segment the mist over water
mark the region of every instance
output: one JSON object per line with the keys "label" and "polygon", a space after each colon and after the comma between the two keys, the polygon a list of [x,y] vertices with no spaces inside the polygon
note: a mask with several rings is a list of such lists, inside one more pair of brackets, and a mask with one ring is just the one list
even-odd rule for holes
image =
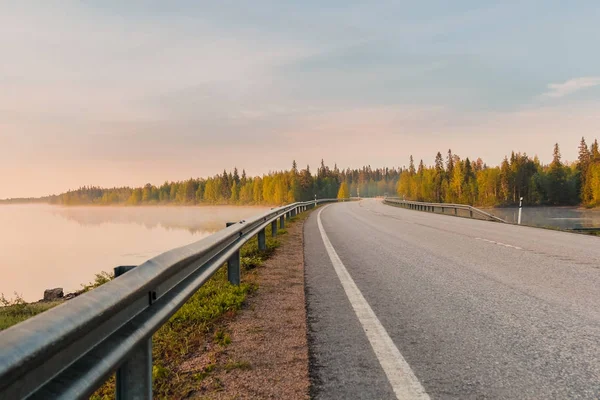
{"label": "mist over water", "polygon": [[62,287],[66,293],[80,289],[82,284],[92,281],[96,272],[109,271],[119,265],[137,265],[165,251],[197,241],[225,227],[225,222],[242,220],[265,211],[266,207],[212,206],[200,207],[65,207],[45,205],[0,205],[0,293],[12,298],[15,292],[28,301],[35,301],[43,298],[43,291],[48,288]]}

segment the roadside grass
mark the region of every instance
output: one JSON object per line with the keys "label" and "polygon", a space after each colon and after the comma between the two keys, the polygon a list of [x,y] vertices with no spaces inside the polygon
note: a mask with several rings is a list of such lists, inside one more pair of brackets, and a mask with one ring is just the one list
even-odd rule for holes
{"label": "roadside grass", "polygon": [[[19,294],[15,292],[15,299],[7,299],[4,294],[0,294],[0,331],[32,317],[56,306],[61,304],[66,300],[60,300],[48,302],[41,301],[33,303],[26,303]],[[86,284],[82,284],[82,289],[76,292],[76,295],[82,294],[111,280],[114,276],[110,272],[103,271],[95,275],[94,281]]]}
{"label": "roadside grass", "polygon": [[[242,282],[238,287],[228,282],[226,268],[220,268],[153,336],[152,354],[153,358],[153,398],[163,399],[184,398],[199,391],[203,380],[218,368],[228,371],[236,369],[251,369],[251,364],[246,361],[232,361],[219,368],[213,363],[184,370],[180,366],[209,346],[223,349],[232,341],[229,333],[218,328],[228,319],[234,318],[236,314],[242,307],[248,295],[257,290],[257,270],[274,252],[282,244],[278,238],[288,233],[285,229],[279,229],[277,237],[272,237],[270,224],[266,229],[266,250],[260,252],[256,235],[241,248],[240,255],[242,274]],[[0,308],[0,330],[4,329],[64,302],[64,301],[26,304],[22,299],[6,300],[2,295],[0,305],[6,306]],[[114,375],[90,397],[94,400],[114,399],[115,380]],[[81,293],[86,292],[111,280],[114,276],[105,272],[96,275],[95,281],[82,286]],[[307,215],[301,214],[285,222],[292,223]],[[218,390],[218,381],[212,385]]]}
{"label": "roadside grass", "polygon": [[[258,250],[258,242],[255,236],[241,248],[240,255],[243,282],[238,286],[228,283],[226,266],[219,269],[153,336],[153,390],[154,398],[163,399],[184,398],[198,390],[203,382],[216,368],[214,363],[188,370],[182,370],[181,365],[208,346],[219,346],[222,350],[232,342],[229,333],[218,328],[222,321],[233,318],[242,307],[248,295],[257,290],[256,277],[256,270],[280,245],[278,238],[272,238],[270,225],[266,229],[266,250],[262,251]],[[114,376],[90,397],[94,400],[104,400],[114,398],[115,385]]]}
{"label": "roadside grass", "polygon": [[63,302],[62,301],[33,303],[26,303],[19,295],[15,293],[15,299],[6,299],[3,294],[0,297],[0,331],[43,312]]}

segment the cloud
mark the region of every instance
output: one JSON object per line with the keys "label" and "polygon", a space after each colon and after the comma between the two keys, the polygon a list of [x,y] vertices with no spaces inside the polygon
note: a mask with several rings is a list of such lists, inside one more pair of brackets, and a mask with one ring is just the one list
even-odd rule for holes
{"label": "cloud", "polygon": [[559,98],[573,93],[583,89],[592,87],[600,85],[600,77],[581,77],[568,80],[563,83],[554,83],[548,84],[549,91],[543,94],[546,97]]}

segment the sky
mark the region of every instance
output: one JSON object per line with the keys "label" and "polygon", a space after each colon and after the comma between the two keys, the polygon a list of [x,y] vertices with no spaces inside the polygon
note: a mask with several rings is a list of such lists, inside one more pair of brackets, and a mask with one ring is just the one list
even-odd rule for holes
{"label": "sky", "polygon": [[133,186],[212,175],[237,166],[252,175],[289,168],[293,161],[316,168],[321,160],[342,167],[396,167],[407,165],[410,154],[432,165],[437,150],[445,154],[449,148],[462,157],[480,158],[494,166],[513,150],[539,156],[542,162],[550,162],[553,144],[559,142],[564,160],[575,160],[580,137],[600,138],[600,1],[485,1],[481,0],[365,1],[286,1],[272,0],[236,1],[0,1],[0,198],[38,196],[61,192],[84,185]]}

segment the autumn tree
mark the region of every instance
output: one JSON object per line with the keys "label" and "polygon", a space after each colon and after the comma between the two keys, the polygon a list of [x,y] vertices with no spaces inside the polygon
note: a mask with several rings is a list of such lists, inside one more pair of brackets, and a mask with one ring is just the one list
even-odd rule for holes
{"label": "autumn tree", "polygon": [[340,186],[337,196],[338,199],[347,199],[350,197],[349,188],[347,182],[344,181]]}

